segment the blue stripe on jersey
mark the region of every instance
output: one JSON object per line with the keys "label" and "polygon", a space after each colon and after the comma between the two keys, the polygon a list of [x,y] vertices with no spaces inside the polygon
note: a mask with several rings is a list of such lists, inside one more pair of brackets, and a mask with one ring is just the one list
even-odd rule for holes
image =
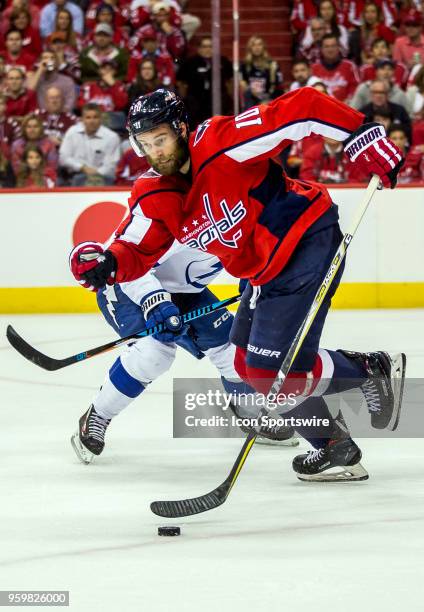
{"label": "blue stripe on jersey", "polygon": [[112,383],[118,391],[130,398],[134,398],[141,394],[145,387],[144,385],[130,375],[125,369],[122,364],[120,357],[119,356],[109,371],[109,377]]}
{"label": "blue stripe on jersey", "polygon": [[[249,195],[257,200],[265,207],[258,219],[258,223],[264,226],[275,236],[280,239],[284,238],[287,233],[308,208],[315,202],[317,198],[311,200],[304,196],[290,191],[286,191],[285,183],[282,173],[282,168],[274,162],[270,162],[268,173],[260,184],[249,191]],[[306,188],[310,187],[305,183],[301,183]]]}

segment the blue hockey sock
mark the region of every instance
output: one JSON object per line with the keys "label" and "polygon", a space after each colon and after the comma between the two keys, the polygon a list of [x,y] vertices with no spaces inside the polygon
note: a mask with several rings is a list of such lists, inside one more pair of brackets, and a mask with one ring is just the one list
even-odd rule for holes
{"label": "blue hockey sock", "polygon": [[342,352],[327,350],[327,352],[331,358],[334,366],[334,372],[328,387],[323,395],[330,395],[340,393],[347,390],[360,387],[365,381],[368,375],[364,367],[354,359],[347,358]]}
{"label": "blue hockey sock", "polygon": [[[321,397],[310,397],[284,415],[284,418],[294,417],[303,421],[301,425],[295,425],[295,430],[316,449],[322,448],[327,445],[337,427],[324,399]],[[322,420],[328,420],[328,425],[323,424]]]}
{"label": "blue hockey sock", "polygon": [[111,419],[118,414],[134,400],[147,387],[129,374],[122,365],[120,358],[118,358],[111,368],[107,377],[99,391],[93,400],[94,407],[97,413],[104,418]]}

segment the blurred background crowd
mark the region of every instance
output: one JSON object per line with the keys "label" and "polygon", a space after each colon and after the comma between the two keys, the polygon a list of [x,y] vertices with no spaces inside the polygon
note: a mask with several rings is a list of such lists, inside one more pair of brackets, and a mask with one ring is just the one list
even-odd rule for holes
{"label": "blurred background crowd", "polygon": [[[146,167],[146,160],[138,158],[129,146],[125,127],[127,110],[134,98],[163,86],[177,91],[187,103],[192,129],[212,114],[212,40],[201,26],[209,7],[203,3],[198,12],[183,0],[6,0],[1,3],[0,35],[0,188],[27,187],[130,185]],[[242,110],[259,103],[267,103],[283,93],[309,85],[364,112],[367,120],[383,123],[390,137],[405,152],[406,162],[399,183],[424,182],[424,20],[421,0],[296,0],[288,5],[287,33],[290,37],[290,62],[281,63],[277,53],[271,53],[270,47],[278,50],[278,32],[270,46],[266,35],[252,31],[242,45],[240,71],[240,106]],[[328,183],[362,182],[368,178],[353,175],[343,154],[341,143],[312,136],[284,151],[279,160],[291,177]],[[224,53],[221,57],[221,101],[223,114],[233,114],[233,59]]]}

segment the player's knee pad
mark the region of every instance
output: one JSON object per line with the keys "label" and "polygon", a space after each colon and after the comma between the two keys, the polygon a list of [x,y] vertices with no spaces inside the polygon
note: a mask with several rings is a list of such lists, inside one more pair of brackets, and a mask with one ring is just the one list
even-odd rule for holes
{"label": "player's knee pad", "polygon": [[126,351],[121,356],[121,360],[123,365],[130,375],[144,384],[148,384],[167,371],[171,366],[174,360],[176,352],[176,346],[173,344],[165,344],[158,341],[151,337],[147,337],[139,340],[135,343],[128,347]]}
{"label": "player's knee pad", "polygon": [[217,368],[221,376],[231,379],[235,379],[239,378],[234,366],[234,362],[236,347],[227,341],[225,344],[217,347],[207,349],[205,353],[208,357],[213,365]]}
{"label": "player's knee pad", "polygon": [[129,398],[136,398],[146,387],[138,380],[129,374],[129,373],[123,365],[120,357],[117,359],[109,371],[109,379],[117,391]]}

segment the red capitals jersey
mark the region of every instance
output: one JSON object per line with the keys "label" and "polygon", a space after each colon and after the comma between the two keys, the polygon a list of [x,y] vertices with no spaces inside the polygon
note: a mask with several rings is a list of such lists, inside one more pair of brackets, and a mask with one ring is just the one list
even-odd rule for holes
{"label": "red capitals jersey", "polygon": [[339,100],[344,101],[351,97],[354,93],[356,88],[359,84],[359,77],[357,68],[350,60],[341,59],[338,63],[331,67],[327,67],[320,61],[312,65],[312,74],[320,79],[327,87],[329,94],[333,96]]}
{"label": "red capitals jersey", "polygon": [[110,248],[118,262],[116,282],[129,281],[144,275],[170,247],[175,238],[184,245],[216,255],[228,272],[239,278],[249,278],[253,285],[262,285],[276,276],[287,262],[302,236],[331,207],[331,199],[325,188],[317,184],[291,180],[271,158],[292,142],[314,133],[342,141],[364,121],[362,114],[312,88],[305,87],[279,97],[270,104],[253,107],[236,117],[217,116],[203,122],[190,137],[191,178],[181,174],[165,177],[149,171],[135,182],[129,202],[131,212],[121,225]]}

